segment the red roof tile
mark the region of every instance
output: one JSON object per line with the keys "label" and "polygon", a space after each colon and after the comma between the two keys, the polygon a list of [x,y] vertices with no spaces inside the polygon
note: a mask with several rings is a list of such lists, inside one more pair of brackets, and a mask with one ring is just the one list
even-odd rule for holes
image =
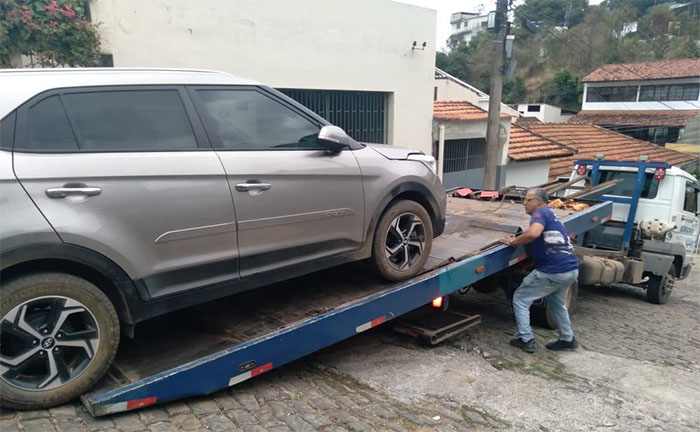
{"label": "red roof tile", "polygon": [[681,78],[692,77],[700,77],[700,59],[676,59],[650,62],[619,64],[608,64],[602,66],[583,78],[582,82],[603,82],[616,81],[647,80]]}
{"label": "red roof tile", "polygon": [[518,161],[557,158],[566,156],[570,156],[576,153],[575,149],[563,145],[530,131],[516,125],[512,125],[511,128],[508,149],[508,156],[511,160]]}
{"label": "red roof tile", "polygon": [[611,110],[591,111],[581,111],[575,116],[569,119],[569,123],[588,123],[605,126],[654,126],[683,127],[692,119],[700,114],[700,110]]}
{"label": "red roof tile", "polygon": [[[475,105],[465,101],[434,101],[434,107],[433,118],[440,120],[453,120],[462,121],[487,120],[488,116],[488,112]],[[511,116],[504,113],[500,113],[500,118],[507,118]]]}
{"label": "red roof tile", "polygon": [[552,159],[550,170],[550,177],[568,176],[574,167],[575,159],[594,159],[596,155],[601,153],[605,155],[605,160],[638,160],[640,155],[647,155],[652,161],[664,161],[674,165],[682,165],[689,162],[698,161],[696,156],[668,149],[590,124],[554,123],[528,124],[528,130],[542,136],[575,149],[578,151],[575,155]]}

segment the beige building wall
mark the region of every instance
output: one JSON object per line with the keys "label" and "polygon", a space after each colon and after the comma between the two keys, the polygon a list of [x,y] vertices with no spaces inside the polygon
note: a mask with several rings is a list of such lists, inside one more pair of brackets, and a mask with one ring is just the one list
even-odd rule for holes
{"label": "beige building wall", "polygon": [[[390,93],[388,111],[388,143],[419,149],[430,154],[435,53],[436,11],[386,0],[209,0],[205,2],[186,0],[96,0],[91,3],[93,21],[101,24],[104,51],[113,55],[114,65],[120,67],[168,67],[213,69],[252,79],[274,87],[309,89],[376,91]],[[412,49],[414,40],[419,48],[426,42],[425,49]]]}

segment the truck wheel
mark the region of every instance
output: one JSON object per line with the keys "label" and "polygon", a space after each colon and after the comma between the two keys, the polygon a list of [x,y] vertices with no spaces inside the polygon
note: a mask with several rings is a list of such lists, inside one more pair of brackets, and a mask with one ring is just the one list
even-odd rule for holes
{"label": "truck wheel", "polygon": [[392,281],[404,280],[417,274],[422,270],[431,250],[433,237],[432,222],[426,210],[418,202],[407,200],[402,200],[396,202],[386,211],[378,222],[373,241],[371,262],[373,266],[383,278]]}
{"label": "truck wheel", "polygon": [[665,304],[668,300],[674,287],[675,279],[675,274],[673,268],[670,268],[667,275],[663,276],[653,275],[653,274],[649,276],[649,280],[646,285],[647,295],[647,299],[650,303],[659,304]]}
{"label": "truck wheel", "polygon": [[114,359],[120,337],[119,322],[115,309],[104,293],[86,280],[64,273],[39,273],[16,278],[3,285],[0,306],[0,406],[16,409],[40,409],[62,404],[82,394],[100,379]]}
{"label": "truck wheel", "polygon": [[[556,329],[558,328],[556,320],[552,311],[546,302],[544,298],[542,298],[533,303],[530,309],[531,319],[531,323],[549,329]],[[578,291],[578,282],[574,281],[570,286],[567,293],[566,306],[569,314],[573,313],[576,307],[576,302]]]}

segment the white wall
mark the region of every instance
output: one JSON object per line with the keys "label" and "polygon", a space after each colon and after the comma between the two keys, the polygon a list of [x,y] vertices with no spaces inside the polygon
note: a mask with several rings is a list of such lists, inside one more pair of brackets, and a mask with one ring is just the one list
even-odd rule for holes
{"label": "white wall", "polygon": [[[586,102],[589,87],[629,86],[652,85],[660,85],[686,83],[696,83],[700,82],[700,78],[688,78],[686,79],[664,80],[636,81],[593,83],[585,83],[582,107],[582,110],[668,110],[672,109],[677,110],[691,110],[700,109],[700,94],[697,100],[693,101],[670,101],[656,102],[652,101],[644,102]],[[639,90],[637,97],[639,99]]]}
{"label": "white wall", "polygon": [[544,160],[524,161],[520,162],[510,161],[507,166],[506,175],[506,186],[514,185],[524,187],[533,187],[547,182],[549,176],[550,162],[549,158]]}
{"label": "white wall", "polygon": [[[435,79],[434,85],[437,89],[437,101],[466,101],[488,111],[489,97],[485,93],[479,94],[476,91],[462,85],[458,82],[448,78],[446,79]],[[517,111],[502,103],[501,106],[501,113],[511,115],[516,117],[519,116]]]}
{"label": "white wall", "polygon": [[[518,112],[525,117],[533,117],[538,119],[543,122],[565,122],[573,116],[573,115],[561,113],[561,108],[547,104],[518,104]],[[540,106],[540,111],[528,111],[528,105]]]}
{"label": "white wall", "polygon": [[[436,11],[386,0],[299,0],[293,1],[267,0],[210,0],[204,3],[187,0],[96,0],[91,4],[93,21],[100,23],[104,51],[113,54],[115,67],[179,67],[214,69],[253,79],[274,87],[314,89],[378,91],[392,93],[389,104],[389,143],[419,149],[429,153],[431,149],[432,100],[434,79]],[[412,41],[427,42],[426,50],[411,50]]]}

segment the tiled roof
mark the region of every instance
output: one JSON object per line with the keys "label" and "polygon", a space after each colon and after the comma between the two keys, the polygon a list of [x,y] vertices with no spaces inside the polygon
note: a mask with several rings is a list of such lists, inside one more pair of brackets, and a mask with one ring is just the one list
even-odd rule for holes
{"label": "tiled roof", "polygon": [[508,157],[515,161],[520,161],[555,158],[570,156],[576,153],[575,149],[563,145],[546,138],[538,134],[527,130],[516,125],[511,126],[509,145],[508,148]]}
{"label": "tiled roof", "polygon": [[602,66],[583,78],[582,82],[601,82],[616,81],[647,80],[681,78],[692,77],[700,77],[700,59],[676,59],[651,62],[619,64],[608,64]]}
{"label": "tiled roof", "polygon": [[[483,120],[487,120],[488,116],[488,112],[475,105],[465,101],[435,101],[434,104],[433,118],[440,120],[453,120],[462,121]],[[510,116],[501,112],[500,118],[507,118]]]}
{"label": "tiled roof", "polygon": [[569,120],[570,123],[589,123],[606,126],[654,126],[683,127],[692,119],[700,114],[700,110],[619,110],[589,111],[581,111]]}
{"label": "tiled roof", "polygon": [[516,119],[516,124],[522,125],[526,125],[532,123],[541,123],[543,122],[536,117],[522,116],[521,116]]}
{"label": "tiled roof", "polygon": [[594,159],[597,154],[604,154],[606,160],[638,160],[640,155],[647,155],[651,161],[664,161],[674,165],[679,165],[698,160],[695,156],[675,151],[643,141],[597,126],[588,124],[554,123],[528,124],[528,130],[564,145],[574,148],[578,151],[575,155],[552,159],[550,169],[550,177],[568,176],[573,169],[575,160],[580,159]]}

